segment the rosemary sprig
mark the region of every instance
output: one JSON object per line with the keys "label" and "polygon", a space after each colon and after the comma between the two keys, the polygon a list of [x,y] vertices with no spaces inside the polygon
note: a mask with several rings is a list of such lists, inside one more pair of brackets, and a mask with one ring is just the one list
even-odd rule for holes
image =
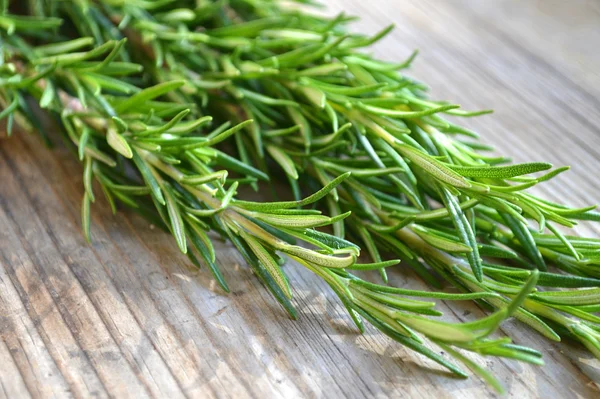
{"label": "rosemary sprig", "polygon": [[[83,163],[85,191],[82,207],[83,231],[90,237],[89,211],[95,197],[92,180],[96,180],[114,210],[116,201],[135,208],[171,232],[180,248],[194,264],[205,263],[226,292],[228,288],[215,262],[215,253],[207,232],[212,230],[230,239],[272,294],[294,318],[292,292],[282,265],[285,254],[327,281],[362,331],[362,317],[387,335],[462,376],[466,374],[423,344],[423,338],[436,344],[498,388],[492,377],[458,350],[541,363],[537,352],[510,344],[508,340],[487,338],[507,316],[513,315],[550,339],[559,340],[555,325],[599,355],[598,288],[544,292],[543,287],[597,287],[598,240],[564,236],[556,226],[572,227],[577,219],[597,219],[591,208],[573,209],[532,196],[524,190],[564,171],[564,167],[535,178],[529,174],[550,170],[549,164],[500,165],[506,160],[481,154],[485,147],[461,139],[475,134],[448,121],[440,115],[475,116],[455,105],[427,100],[424,85],[397,72],[410,64],[411,58],[399,64],[385,63],[359,52],[390,32],[388,28],[373,37],[345,33],[342,26],[352,19],[343,15],[330,19],[279,6],[278,1],[180,2],[122,2],[113,0],[71,3],[35,1],[36,16],[16,16],[2,6],[1,117],[25,126],[43,128],[28,104],[30,99],[57,116]],[[379,269],[385,281],[385,268],[398,262],[382,260],[390,252],[405,261],[434,286],[433,271],[468,294],[448,294],[407,290],[366,282],[350,271]],[[262,204],[236,199],[237,185],[270,179],[268,163],[279,164],[297,200]],[[474,323],[448,324],[426,316],[439,316],[432,302],[411,300],[407,296],[478,301],[499,309],[488,317]],[[369,252],[374,264],[356,264],[359,248],[344,238],[346,234]],[[239,159],[215,147],[224,140],[236,146]],[[301,208],[323,199],[332,218],[317,210]],[[300,183],[317,193],[302,200]],[[553,263],[568,274],[548,272],[546,263]],[[207,132],[211,112],[221,125]],[[333,225],[333,235],[313,229]],[[68,22],[54,35],[47,32],[58,28],[62,19]],[[537,221],[538,231],[532,230],[528,220]],[[510,267],[492,259],[509,260]]]}
{"label": "rosemary sprig", "polygon": [[[426,100],[422,84],[395,71],[407,67],[414,57],[398,64],[385,63],[358,52],[388,34],[388,28],[371,38],[346,33],[341,26],[352,19],[343,15],[329,19],[279,7],[277,2],[238,2],[222,8],[196,8],[184,18],[178,9],[178,18],[149,10],[132,15],[123,34],[151,47],[136,56],[154,66],[151,77],[158,82],[181,78],[196,86],[196,92],[182,93],[186,100],[218,110],[224,120],[252,118],[252,122],[232,137],[243,161],[265,170],[267,154],[281,167],[297,196],[301,192],[297,182],[302,174],[313,186],[326,185],[336,173],[354,173],[332,192],[327,202],[332,216],[352,210],[350,224],[340,220],[333,225],[336,235],[343,238],[345,230],[365,247],[375,261],[381,260],[380,251],[391,252],[409,262],[427,281],[434,281],[419,259],[460,289],[477,292],[487,290],[509,295],[533,267],[543,271],[540,288],[547,286],[570,288],[598,286],[595,249],[600,240],[588,240],[581,244],[572,237],[565,237],[555,226],[573,227],[578,219],[598,219],[592,208],[572,209],[535,197],[524,191],[567,170],[561,167],[534,178],[527,175],[551,169],[545,162],[503,166],[507,159],[483,155],[484,146],[464,141],[459,137],[477,135],[442,118],[441,113],[466,117],[488,112],[464,112],[455,105]],[[539,303],[521,308],[517,317],[551,339],[560,339],[549,324],[558,324],[572,335],[579,324],[597,319],[591,312],[560,308],[572,317],[565,318],[558,310]],[[99,10],[122,25],[123,9],[104,6]],[[508,259],[524,270],[510,269],[494,263],[493,258]],[[598,337],[575,334],[587,346],[596,346]],[[546,272],[548,260],[570,275]],[[492,306],[499,307],[504,301],[486,300]],[[536,221],[538,229],[533,231],[528,220]],[[434,209],[436,202],[445,206]],[[246,150],[254,144],[255,152]],[[483,262],[486,255],[492,262]],[[203,34],[195,33],[200,26]]]}

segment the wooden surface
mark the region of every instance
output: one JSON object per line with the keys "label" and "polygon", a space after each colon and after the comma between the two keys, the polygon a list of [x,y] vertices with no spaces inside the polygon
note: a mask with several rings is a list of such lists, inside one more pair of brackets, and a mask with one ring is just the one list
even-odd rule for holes
{"label": "wooden surface", "polygon": [[[193,270],[169,237],[128,212],[112,216],[102,201],[93,208],[93,246],[86,245],[79,231],[79,210],[82,188],[80,165],[65,150],[48,150],[33,136],[23,135],[0,142],[0,394],[8,398],[33,397],[265,397],[479,397],[492,394],[477,377],[464,381],[451,378],[434,365],[370,329],[364,337],[356,334],[338,303],[323,283],[292,264],[287,269],[294,286],[294,302],[301,316],[299,321],[290,321],[252,275],[238,254],[227,243],[218,243],[218,260],[234,292],[225,297],[206,272]],[[503,154],[512,154],[517,161],[542,160],[574,165],[571,173],[537,191],[550,198],[568,200],[573,206],[600,202],[599,166],[600,152],[600,5],[597,1],[520,0],[407,0],[329,1],[332,12],[342,8],[363,18],[357,29],[371,33],[394,21],[398,29],[376,49],[382,56],[396,60],[405,58],[414,47],[422,50],[411,73],[433,87],[436,97],[457,101],[469,109],[494,107],[496,114],[467,122],[476,129]],[[497,374],[512,397],[598,397],[599,364],[578,347],[551,343],[511,320],[502,326],[516,342],[543,351],[547,366],[540,368],[497,359],[486,363]],[[483,314],[473,306],[463,304],[440,305],[448,320],[470,320]],[[400,267],[392,273],[393,283],[419,289],[423,285]],[[600,229],[582,225],[579,232],[598,237]]]}

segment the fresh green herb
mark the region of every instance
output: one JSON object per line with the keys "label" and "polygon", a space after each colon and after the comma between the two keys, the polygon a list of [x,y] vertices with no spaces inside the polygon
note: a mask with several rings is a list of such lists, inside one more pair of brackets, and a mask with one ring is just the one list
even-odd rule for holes
{"label": "fresh green herb", "polygon": [[[286,255],[324,280],[338,296],[361,332],[364,318],[383,333],[463,377],[466,372],[424,344],[433,343],[501,391],[501,386],[489,373],[463,355],[465,351],[541,364],[539,353],[510,343],[509,339],[488,338],[505,318],[513,316],[551,340],[560,340],[559,331],[577,339],[599,357],[600,319],[594,314],[600,307],[599,283],[600,240],[562,234],[558,226],[573,227],[578,220],[600,220],[592,207],[574,209],[533,196],[525,190],[565,172],[546,163],[506,164],[506,158],[486,156],[487,145],[463,141],[460,136],[477,137],[474,132],[448,121],[444,116],[472,117],[490,111],[464,111],[456,105],[427,99],[424,85],[404,74],[416,54],[399,63],[383,62],[361,51],[389,34],[390,27],[371,37],[347,32],[345,25],[353,19],[342,14],[334,18],[319,17],[300,8],[287,8],[277,0],[180,1],[175,9],[173,1],[107,1],[52,2],[28,1],[32,16],[11,14],[10,6],[0,11],[0,119],[7,118],[9,135],[14,121],[24,128],[43,127],[28,104],[34,102],[61,121],[63,134],[76,148],[83,165],[85,192],[81,209],[84,237],[91,239],[90,208],[97,198],[92,188],[95,179],[114,212],[117,203],[146,210],[146,216],[170,231],[182,252],[195,264],[205,263],[221,287],[228,292],[208,231],[212,230],[229,239],[290,316],[295,318],[292,286],[280,264]],[[399,262],[383,258],[390,253],[415,269],[422,278],[437,289],[439,275],[464,293],[415,291],[373,283],[357,277],[354,271],[378,270],[386,283],[386,270]],[[435,303],[410,297],[479,301],[497,310],[488,317],[471,323],[453,324],[436,320]],[[237,198],[239,184],[258,188],[257,180],[273,180],[279,173],[286,178],[296,198],[292,201],[252,202]],[[362,246],[374,263],[355,263]],[[562,287],[561,291],[544,291],[544,287]],[[316,229],[331,226],[334,234]],[[315,193],[302,198],[302,191]]]}

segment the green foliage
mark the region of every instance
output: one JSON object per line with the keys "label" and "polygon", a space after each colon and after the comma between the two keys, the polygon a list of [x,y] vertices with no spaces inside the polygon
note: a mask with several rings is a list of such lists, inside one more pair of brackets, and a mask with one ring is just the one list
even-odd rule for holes
{"label": "green foliage", "polygon": [[[171,233],[180,249],[196,266],[206,265],[222,288],[229,291],[212,244],[213,232],[229,239],[273,296],[294,319],[293,290],[283,265],[284,254],[317,275],[331,287],[362,332],[363,318],[385,334],[463,377],[464,371],[426,345],[435,344],[500,390],[493,376],[464,355],[465,351],[541,364],[540,353],[510,343],[510,338],[489,338],[505,318],[513,316],[549,339],[560,340],[559,332],[580,340],[596,357],[600,352],[600,292],[600,240],[562,234],[561,227],[571,228],[580,220],[600,220],[592,207],[574,209],[536,197],[526,190],[567,170],[544,163],[507,164],[506,158],[486,155],[487,145],[464,140],[478,135],[447,120],[446,116],[471,117],[490,111],[465,112],[458,105],[427,99],[425,85],[404,74],[416,54],[397,64],[378,60],[362,51],[391,32],[391,26],[371,37],[347,32],[345,25],[353,19],[343,14],[333,18],[319,17],[300,8],[285,8],[277,0],[182,1],[95,1],[59,2],[29,1],[31,16],[12,14],[6,4],[0,11],[0,119],[6,118],[9,135],[15,121],[24,128],[43,130],[32,103],[56,117],[83,164],[82,227],[87,240],[91,239],[90,210],[98,185],[114,212],[117,203],[134,208]],[[400,258],[435,288],[442,277],[462,293],[416,291],[372,283],[358,277],[354,271],[378,270],[387,283],[386,269],[400,261],[383,259],[388,256]],[[477,301],[497,310],[489,316],[471,323],[455,324],[439,321],[435,303],[411,297]],[[241,184],[257,189],[257,182],[273,180],[280,173],[289,183],[296,198],[292,201],[252,202],[237,198]],[[374,263],[356,263],[362,246]],[[544,287],[560,287],[561,291],[547,291]]]}

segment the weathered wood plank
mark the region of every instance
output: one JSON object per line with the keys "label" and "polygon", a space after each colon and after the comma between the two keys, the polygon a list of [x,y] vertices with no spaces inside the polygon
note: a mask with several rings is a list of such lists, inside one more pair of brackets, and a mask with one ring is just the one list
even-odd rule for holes
{"label": "weathered wood plank", "polygon": [[[144,389],[106,331],[106,326],[99,318],[86,293],[67,263],[69,252],[61,252],[57,244],[59,237],[73,237],[63,231],[53,231],[46,227],[62,228],[66,220],[61,216],[64,212],[52,202],[52,192],[45,183],[36,187],[45,193],[32,193],[36,188],[31,182],[35,182],[37,174],[28,169],[35,163],[25,162],[9,165],[10,160],[5,158],[8,162],[1,165],[0,174],[6,190],[2,199],[4,210],[13,226],[14,239],[9,244],[22,255],[21,260],[26,268],[21,285],[35,285],[33,291],[48,289],[48,306],[55,305],[62,329],[67,329],[78,348],[61,360],[67,368],[71,366],[71,360],[76,357],[90,369],[90,378],[86,377],[84,382],[88,387],[95,382],[94,390],[115,389],[115,394],[125,394],[144,393]],[[44,212],[57,217],[54,224],[46,225],[40,218]],[[43,310],[36,315],[44,320],[46,316]],[[32,273],[36,278],[30,280]],[[8,254],[9,249],[3,249]],[[25,181],[30,183],[23,186]]]}
{"label": "weathered wood plank", "polygon": [[[11,269],[4,262],[0,272],[0,311],[2,315],[2,341],[12,355],[12,361],[19,370],[26,387],[34,396],[52,397],[68,392],[69,388],[61,373],[56,372],[56,364],[45,346],[37,328],[39,326],[27,312],[25,305],[20,299],[20,295],[10,279]],[[0,235],[1,242],[10,242],[5,227]],[[40,385],[38,381],[46,381],[45,385]],[[3,216],[0,220],[6,221]]]}
{"label": "weathered wood plank", "polygon": [[15,397],[31,397],[25,384],[21,374],[7,346],[4,341],[0,340],[0,362],[3,366],[2,374],[0,372],[0,397],[8,399]]}
{"label": "weathered wood plank", "polygon": [[[35,136],[21,136],[0,142],[0,358],[0,396],[11,397],[262,397],[453,397],[478,398],[491,392],[477,377],[466,381],[449,378],[435,366],[370,329],[365,336],[356,335],[343,310],[323,282],[291,263],[286,270],[294,285],[294,301],[302,318],[290,321],[227,243],[217,243],[218,259],[233,292],[224,296],[206,270],[194,270],[167,236],[130,212],[114,216],[101,198],[93,207],[92,246],[86,244],[79,231],[79,208],[82,192],[79,163],[63,148],[52,151],[41,146]],[[385,58],[398,59],[408,56],[414,48],[423,49],[412,73],[434,87],[433,96],[457,101],[469,108],[495,108],[497,114],[466,122],[505,154],[512,154],[517,161],[549,160],[558,164],[574,163],[570,178],[561,177],[538,192],[577,205],[599,202],[600,186],[587,172],[598,168],[600,109],[597,104],[600,88],[598,48],[600,43],[600,12],[595,2],[516,1],[439,0],[394,2],[381,0],[364,1],[328,1],[331,12],[344,9],[363,18],[357,29],[371,33],[394,21],[398,29],[375,50]],[[547,365],[543,368],[492,359],[486,364],[499,376],[513,397],[591,397],[599,393],[591,380],[600,380],[598,363],[579,347],[550,343],[512,320],[502,327],[517,342],[543,351]],[[440,304],[447,321],[471,320],[484,314],[474,304]],[[398,268],[391,276],[394,285],[425,288],[411,273]],[[584,234],[599,236],[600,229],[585,224],[577,229]]]}

